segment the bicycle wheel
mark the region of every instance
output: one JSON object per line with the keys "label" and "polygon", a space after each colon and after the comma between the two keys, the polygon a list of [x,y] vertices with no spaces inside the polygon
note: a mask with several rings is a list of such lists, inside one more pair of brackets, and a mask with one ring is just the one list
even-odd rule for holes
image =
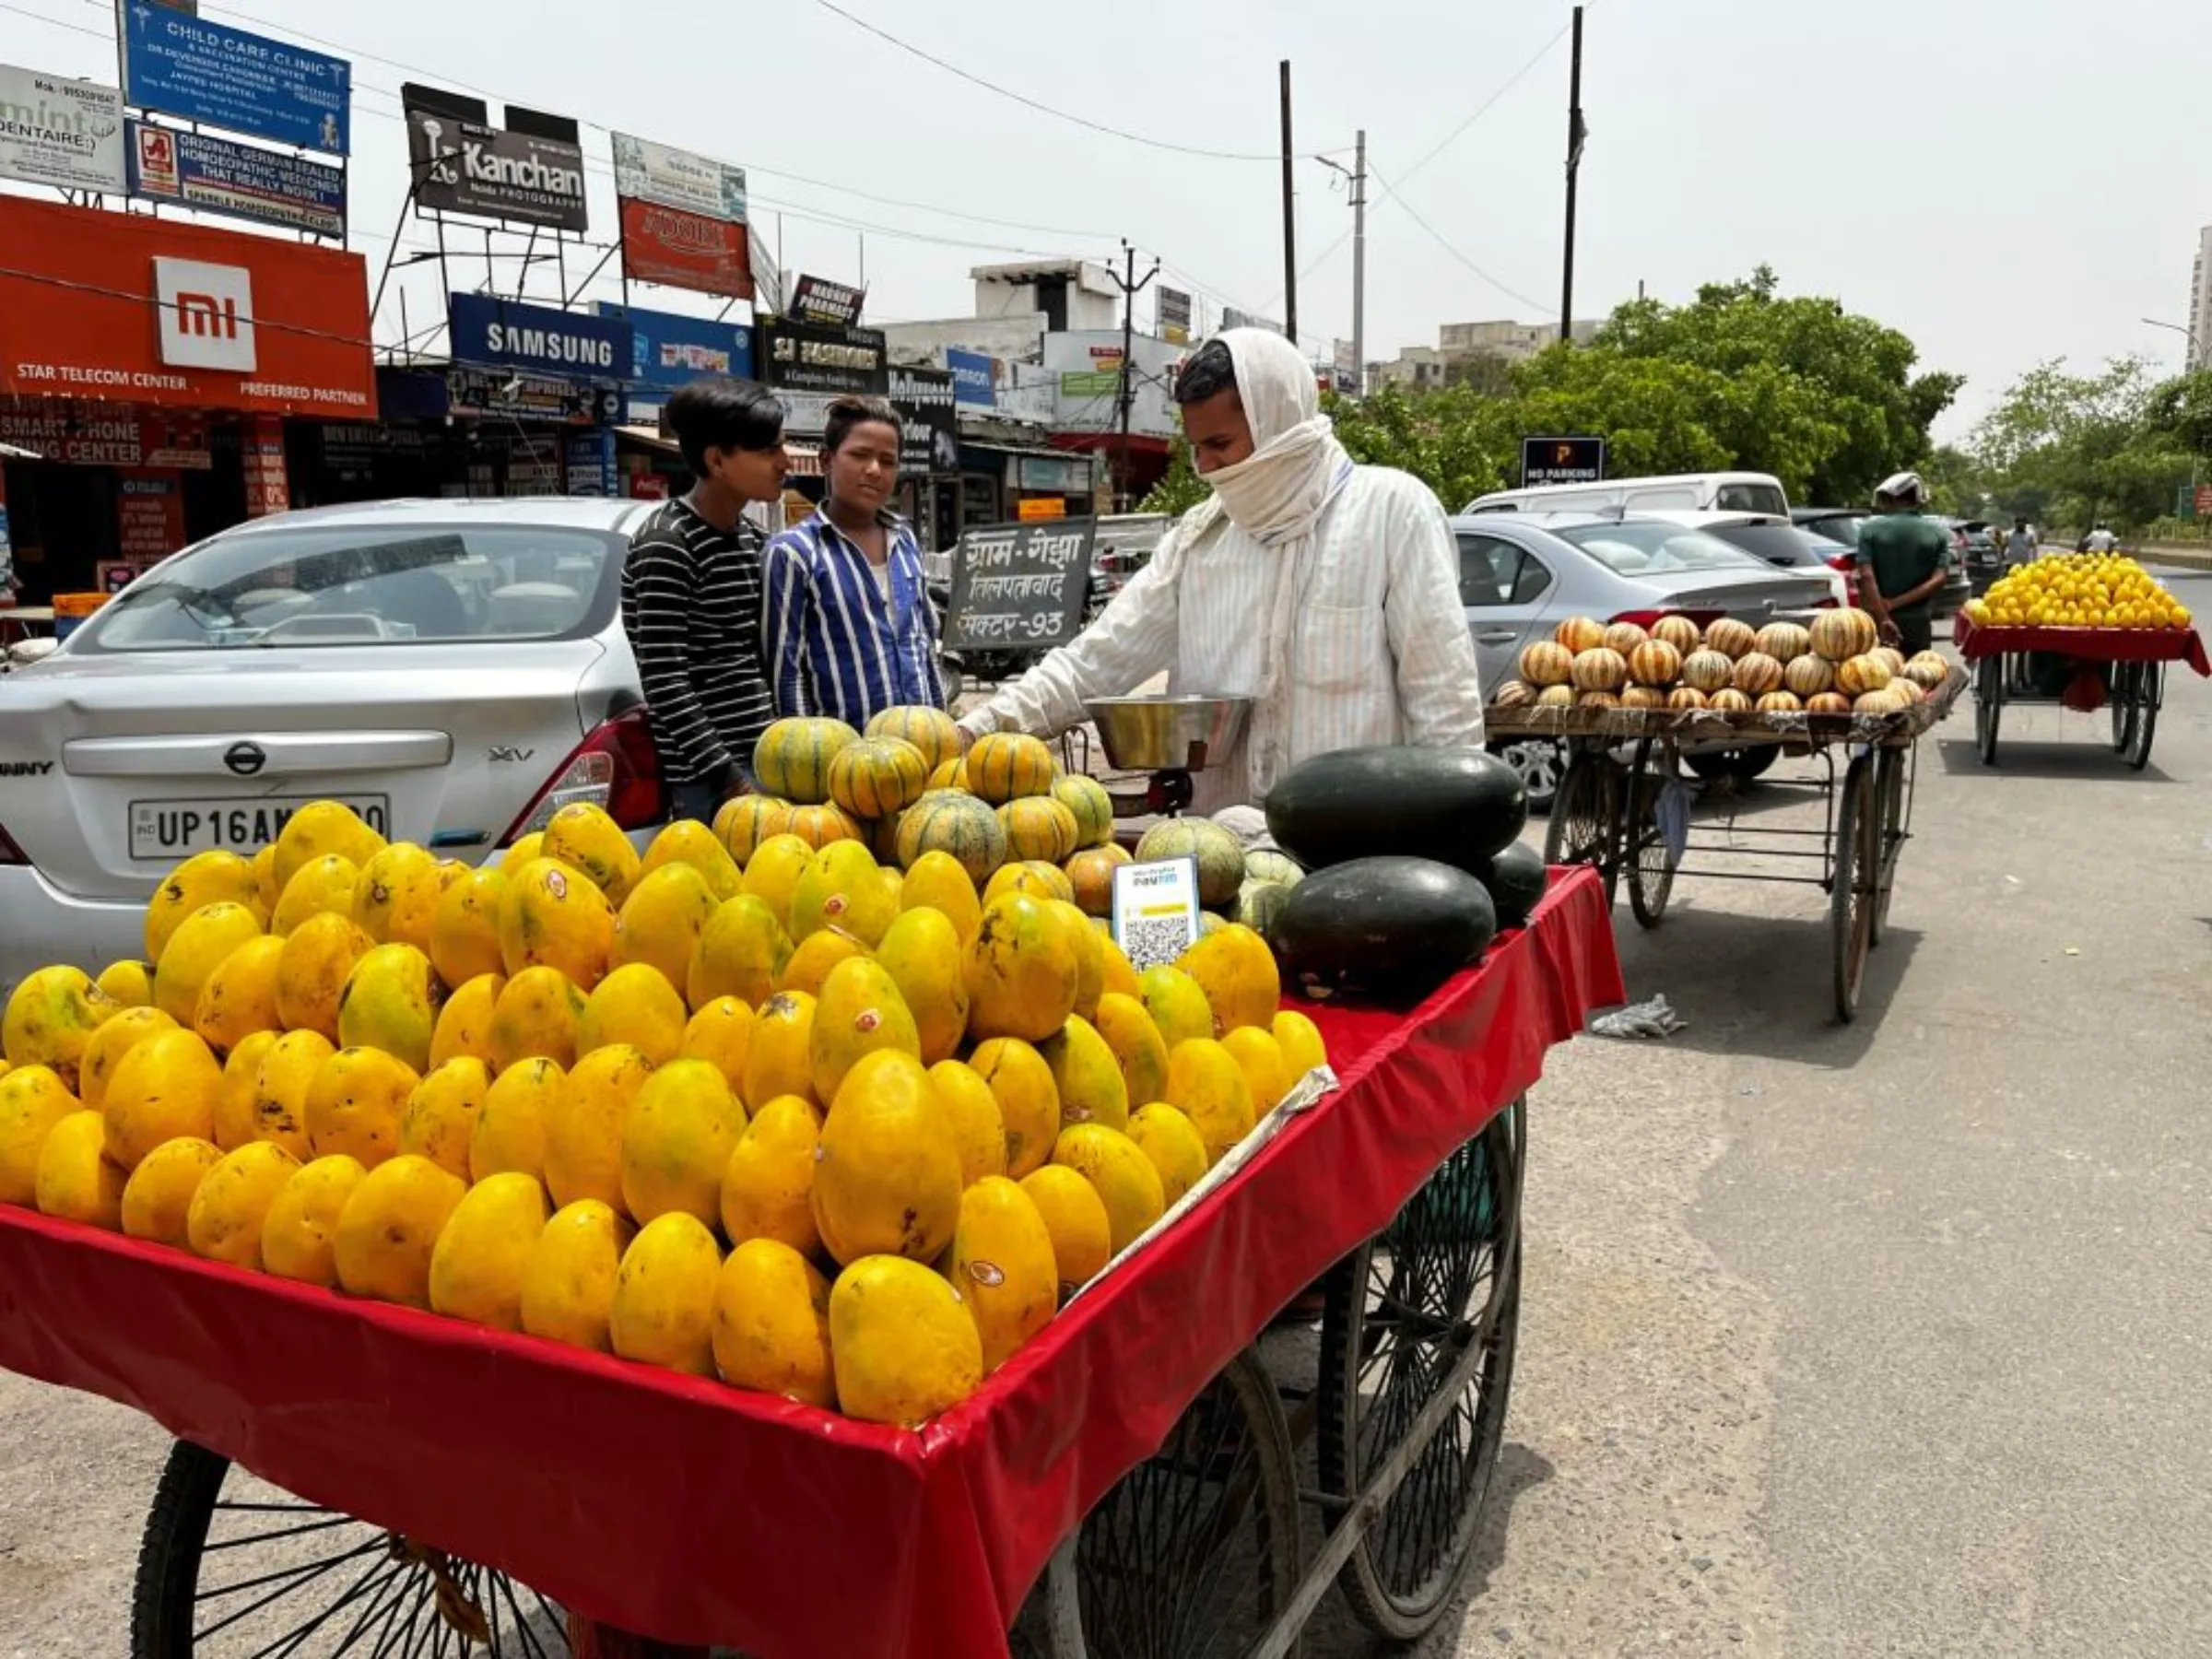
{"label": "bicycle wheel", "polygon": [[1863,755],[1852,760],[1841,786],[1837,813],[1830,900],[1835,1004],[1840,1020],[1848,1024],[1855,1018],[1873,924],[1874,891],[1879,874],[1878,818],[1870,756]]}
{"label": "bicycle wheel", "polygon": [[1876,792],[1879,817],[1878,845],[1879,849],[1878,879],[1869,933],[1869,947],[1878,947],[1886,934],[1896,871],[1904,839],[1905,751],[1886,747],[1877,751]]}
{"label": "bicycle wheel", "polygon": [[382,1659],[559,1659],[571,1653],[562,1609],[503,1575],[265,1486],[216,1453],[182,1440],[173,1443],[143,1535],[134,1598],[132,1659],[217,1659],[356,1653]]}
{"label": "bicycle wheel", "polygon": [[1324,1490],[1351,1499],[1389,1462],[1460,1356],[1462,1341],[1478,1338],[1486,1351],[1454,1407],[1354,1549],[1337,1581],[1359,1619],[1378,1634],[1399,1642],[1418,1639],[1441,1617],[1466,1571],[1499,1450],[1510,1393],[1517,1330],[1521,1104],[1517,1102],[1446,1161],[1381,1234],[1363,1244],[1329,1277],[1323,1323],[1318,1466]]}
{"label": "bicycle wheel", "polygon": [[1547,830],[1546,858],[1548,865],[1588,864],[1599,869],[1604,877],[1607,904],[1614,902],[1618,880],[1618,765],[1602,754],[1588,752],[1576,755],[1559,786]]}
{"label": "bicycle wheel", "polygon": [[2162,689],[2165,669],[2162,664],[2137,665],[2135,727],[2125,757],[2129,769],[2139,771],[2147,766],[2156,729],[2158,715],[2162,700]]}
{"label": "bicycle wheel", "polygon": [[2140,688],[2138,665],[2122,664],[2114,665],[2110,688],[2110,710],[2112,731],[2112,747],[2117,754],[2127,755],[2135,739],[2139,713],[2136,700]]}
{"label": "bicycle wheel", "polygon": [[1677,860],[1661,831],[1657,808],[1668,780],[1665,772],[1648,766],[1636,773],[1631,782],[1631,798],[1625,860],[1631,909],[1639,924],[1647,929],[1656,928],[1665,916],[1677,867]]}
{"label": "bicycle wheel", "polygon": [[1980,759],[1986,767],[1996,764],[1997,744],[2005,684],[2005,659],[1999,654],[1983,659],[1976,677],[1975,697],[1976,738]]}
{"label": "bicycle wheel", "polygon": [[[1120,1481],[1081,1524],[1073,1555],[1072,1602],[1065,1583],[1046,1585],[1047,1599],[1059,1601],[1071,1617],[1050,1619],[1044,1646],[1053,1659],[1222,1659],[1243,1653],[1269,1629],[1296,1591],[1302,1551],[1294,1453],[1277,1387],[1253,1350],[1240,1354],[1184,1414],[1161,1451]],[[1053,1575],[1069,1571],[1065,1557],[1054,1559]]]}

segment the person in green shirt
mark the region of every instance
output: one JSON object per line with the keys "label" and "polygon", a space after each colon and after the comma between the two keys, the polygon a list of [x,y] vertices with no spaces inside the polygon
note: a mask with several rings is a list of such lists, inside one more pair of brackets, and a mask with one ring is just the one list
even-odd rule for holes
{"label": "person in green shirt", "polygon": [[1926,491],[1919,475],[1906,471],[1884,480],[1875,494],[1877,516],[1862,525],[1854,560],[1860,603],[1876,618],[1882,639],[1910,655],[1932,648],[1934,599],[1944,588],[1953,557],[1952,539],[1944,527],[1923,516]]}

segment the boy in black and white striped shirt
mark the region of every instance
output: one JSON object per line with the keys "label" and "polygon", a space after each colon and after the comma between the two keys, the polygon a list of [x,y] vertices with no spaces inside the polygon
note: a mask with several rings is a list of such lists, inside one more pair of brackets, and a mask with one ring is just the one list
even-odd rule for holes
{"label": "boy in black and white striped shirt", "polygon": [[782,441],[782,408],[766,387],[719,376],[694,382],[672,395],[667,422],[697,482],[688,494],[660,508],[632,540],[621,582],[621,607],[676,817],[710,820],[722,800],[744,781],[755,743],[773,717],[772,696],[762,665],[762,536],[740,516],[747,503],[779,499],[788,464]]}

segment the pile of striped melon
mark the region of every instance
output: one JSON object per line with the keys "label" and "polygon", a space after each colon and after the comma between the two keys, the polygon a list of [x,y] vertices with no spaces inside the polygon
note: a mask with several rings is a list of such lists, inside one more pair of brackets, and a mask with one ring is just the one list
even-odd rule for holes
{"label": "pile of striped melon", "polygon": [[1950,671],[1943,657],[1930,650],[1908,659],[1893,648],[1879,645],[1877,622],[1868,613],[1853,608],[1819,612],[1810,627],[1779,620],[1756,630],[1738,619],[1722,618],[1703,627],[1686,616],[1662,615],[1648,629],[1630,620],[1606,624],[1580,616],[1560,622],[1552,638],[1524,646],[1518,662],[1518,677],[1495,688],[1494,705],[1646,710],[1709,710],[1725,712],[1893,714],[1918,703],[1944,684]]}
{"label": "pile of striped melon", "polygon": [[[190,1251],[212,1261],[658,1364],[887,1423],[914,1424],[961,1400],[1239,1142],[1324,1054],[1312,1022],[1279,1006],[1275,959],[1251,929],[1223,924],[1173,965],[1136,973],[1100,926],[1072,904],[1067,823],[1095,801],[1025,739],[978,749],[976,781],[1007,799],[928,794],[924,752],[902,738],[782,727],[764,738],[757,763],[789,796],[733,801],[715,826],[671,824],[642,854],[598,806],[565,806],[495,867],[477,871],[379,838],[339,803],[315,804],[254,859],[207,853],[181,865],[147,908],[145,962],[41,970],[16,990],[0,1022],[0,1201]],[[1001,839],[1029,841],[1044,822],[1062,862],[1006,862]],[[956,757],[950,722],[924,710],[892,721]]]}

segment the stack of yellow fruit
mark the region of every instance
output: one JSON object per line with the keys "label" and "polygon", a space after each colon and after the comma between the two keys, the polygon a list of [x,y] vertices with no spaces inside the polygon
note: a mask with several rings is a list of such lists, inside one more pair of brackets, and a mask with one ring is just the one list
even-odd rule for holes
{"label": "stack of yellow fruit", "polygon": [[255,860],[210,852],[180,865],[147,907],[145,962],[39,971],[18,987],[0,1023],[0,1201],[187,1249],[212,1260],[663,1365],[887,1423],[915,1424],[959,1401],[1224,1156],[1324,1054],[1312,1021],[1282,1008],[1273,955],[1249,928],[1219,927],[1175,965],[1137,974],[1053,864],[1006,863],[984,873],[934,847],[882,865],[861,838],[750,837],[750,810],[724,814],[727,839],[693,821],[669,825],[642,856],[599,807],[567,806],[494,868],[474,870],[380,838],[339,803],[302,810]]}
{"label": "stack of yellow fruit", "polygon": [[2121,555],[2055,555],[2016,568],[1966,606],[1966,614],[1976,626],[2093,628],[2184,630],[2191,625],[2191,614],[2134,559]]}

